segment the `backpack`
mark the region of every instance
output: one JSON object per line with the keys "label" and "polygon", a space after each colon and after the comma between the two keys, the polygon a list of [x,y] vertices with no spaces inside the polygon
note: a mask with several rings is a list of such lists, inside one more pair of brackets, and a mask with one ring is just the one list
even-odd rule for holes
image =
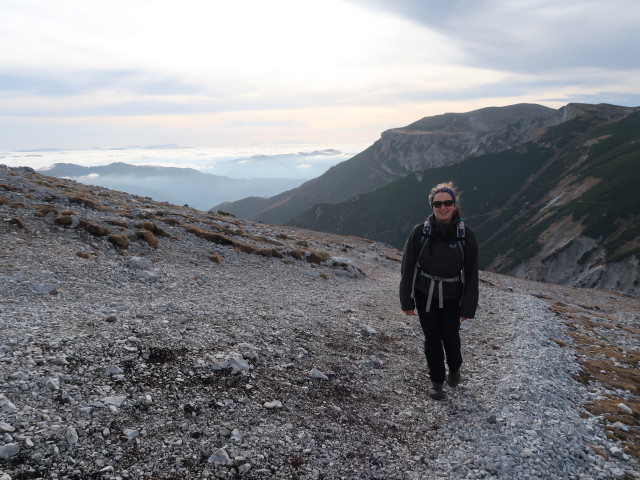
{"label": "backpack", "polygon": [[[431,226],[428,220],[423,223],[423,228],[420,247],[414,270],[413,283],[411,298],[415,298],[415,282],[420,268],[418,263],[420,254],[422,251],[428,240],[431,232]],[[457,240],[461,249],[464,262],[465,232],[464,219],[460,217],[457,224]],[[427,303],[427,312],[429,311],[430,307],[432,293],[430,291]],[[463,284],[465,283],[464,276],[464,267],[459,274]],[[440,283],[440,289],[442,285],[442,280]],[[433,290],[433,282],[431,288]],[[441,296],[439,300],[443,300]],[[439,308],[443,308],[441,304]]]}

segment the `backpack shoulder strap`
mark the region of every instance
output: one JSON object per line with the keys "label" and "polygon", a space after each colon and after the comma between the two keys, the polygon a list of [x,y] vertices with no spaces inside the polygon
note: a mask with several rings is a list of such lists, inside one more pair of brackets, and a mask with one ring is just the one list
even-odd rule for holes
{"label": "backpack shoulder strap", "polygon": [[460,244],[463,250],[464,250],[465,242],[465,230],[464,219],[461,217],[458,223],[457,228],[457,235],[458,241]]}
{"label": "backpack shoulder strap", "polygon": [[419,257],[429,237],[431,231],[431,227],[428,220],[423,223],[422,233],[420,241],[420,247],[417,254],[413,277],[412,285],[411,298],[414,299],[415,297],[415,282],[420,268],[419,263]]}
{"label": "backpack shoulder strap", "polygon": [[420,247],[420,252],[426,243],[430,235],[431,229],[431,227],[428,220],[424,222],[423,227],[421,240]]}

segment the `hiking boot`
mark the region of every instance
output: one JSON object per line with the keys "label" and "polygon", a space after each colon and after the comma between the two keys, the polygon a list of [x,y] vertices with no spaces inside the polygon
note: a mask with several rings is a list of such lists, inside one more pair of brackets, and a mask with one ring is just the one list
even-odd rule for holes
{"label": "hiking boot", "polygon": [[460,369],[459,369],[454,372],[450,372],[446,380],[447,384],[451,387],[457,387],[460,382],[461,375],[460,373]]}
{"label": "hiking boot", "polygon": [[443,384],[441,383],[432,382],[429,391],[429,395],[432,399],[439,400],[440,400],[444,397]]}

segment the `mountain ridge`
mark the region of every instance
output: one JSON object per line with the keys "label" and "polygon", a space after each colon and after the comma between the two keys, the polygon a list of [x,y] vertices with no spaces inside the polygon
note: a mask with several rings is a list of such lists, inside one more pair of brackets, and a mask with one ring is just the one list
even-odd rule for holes
{"label": "mountain ridge", "polygon": [[[405,127],[385,131],[377,141],[357,155],[328,169],[324,174],[309,181],[296,188],[267,199],[250,201],[254,211],[248,211],[247,202],[240,201],[238,211],[235,202],[229,202],[216,206],[211,210],[221,209],[251,219],[274,223],[284,223],[315,203],[341,201],[353,196],[378,188],[394,180],[424,168],[441,166],[456,163],[468,157],[482,153],[499,151],[507,146],[527,141],[542,128],[562,121],[572,110],[564,108],[558,111],[535,104],[521,104],[510,107],[491,107],[461,114],[448,114],[422,119]],[[463,118],[468,125],[474,125],[472,130],[452,132],[449,124],[459,122]],[[498,132],[493,132],[479,127],[487,122],[486,118],[493,118],[493,122],[501,126]],[[426,134],[417,129],[427,122],[438,123],[438,129]]]}
{"label": "mountain ridge", "polygon": [[[378,189],[338,203],[318,204],[289,222],[296,226],[361,236],[387,242],[401,249],[407,231],[427,215],[426,193],[430,186],[443,181],[454,180],[463,191],[462,207],[469,224],[475,230],[480,242],[481,266],[486,269],[537,280],[581,286],[617,289],[637,295],[640,291],[640,280],[637,267],[640,256],[640,201],[633,186],[640,180],[640,109],[621,107],[574,105],[570,121],[549,127],[536,139],[503,152],[472,157],[458,164],[427,169],[407,176]],[[496,172],[500,172],[500,181],[496,183]]]}

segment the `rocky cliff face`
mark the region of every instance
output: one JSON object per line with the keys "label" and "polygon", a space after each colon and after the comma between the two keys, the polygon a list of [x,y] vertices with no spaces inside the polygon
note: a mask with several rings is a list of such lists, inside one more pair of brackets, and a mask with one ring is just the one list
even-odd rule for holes
{"label": "rocky cliff face", "polygon": [[[550,244],[549,247],[555,247],[556,253],[551,257],[538,253],[507,272],[511,275],[527,279],[563,285],[571,285],[581,287],[615,290],[640,297],[640,271],[638,257],[634,255],[619,262],[607,263],[603,261],[606,256],[604,249],[598,247],[598,241],[584,236],[577,236],[572,238],[569,245],[563,244]],[[589,260],[584,262],[585,254],[589,254]]]}
{"label": "rocky cliff face", "polygon": [[[379,166],[389,180],[425,169],[450,165],[472,157],[509,150],[525,143],[538,139],[545,129],[600,110],[595,106],[579,104],[570,104],[557,110],[533,104],[519,104],[514,106],[488,108],[461,114],[454,113],[425,118],[406,127],[388,130],[382,133],[381,138],[373,146],[373,164]],[[620,117],[620,110],[612,110],[604,114],[609,121]]]}
{"label": "rocky cliff face", "polygon": [[569,106],[558,111],[537,105],[520,104],[508,107],[483,109],[463,114],[449,114],[433,117],[428,117],[403,128],[393,129],[383,132],[380,139],[373,146],[373,165],[378,165],[382,176],[389,181],[420,170],[454,164],[470,157],[507,150],[537,138],[543,128],[559,124],[572,118],[575,114],[575,110]]}

